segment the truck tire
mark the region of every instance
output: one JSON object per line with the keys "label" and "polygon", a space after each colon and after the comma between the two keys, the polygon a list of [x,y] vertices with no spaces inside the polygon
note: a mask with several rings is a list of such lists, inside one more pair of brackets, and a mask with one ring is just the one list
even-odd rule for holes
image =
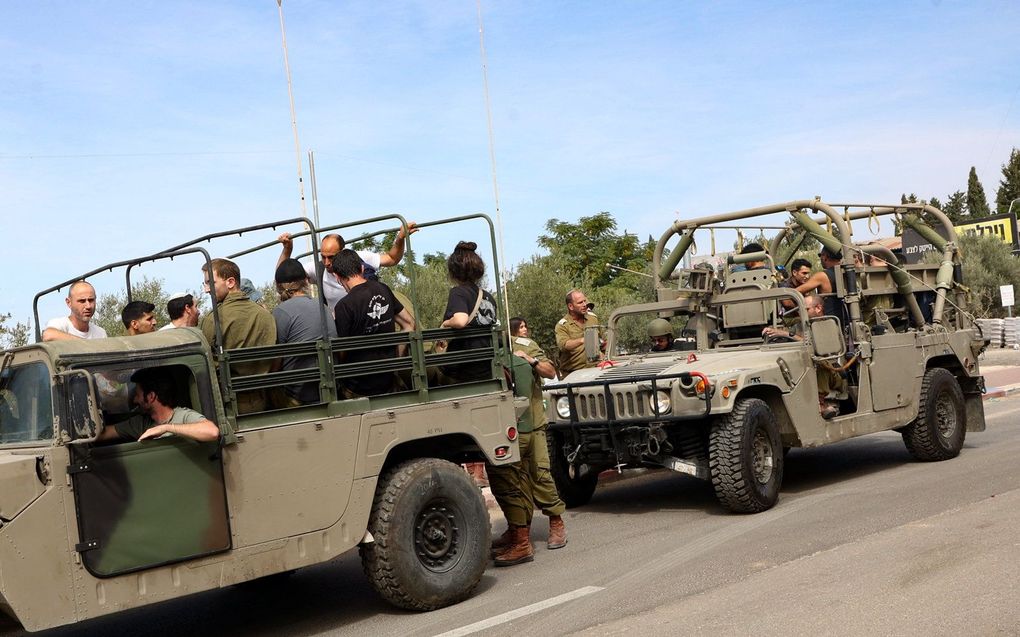
{"label": "truck tire", "polygon": [[955,376],[949,371],[943,368],[931,368],[925,372],[922,382],[919,399],[919,409],[917,418],[901,431],[906,448],[917,459],[923,461],[937,461],[946,460],[957,456],[962,448],[966,432],[966,414],[963,393]]}
{"label": "truck tire", "polygon": [[447,461],[434,458],[408,460],[387,471],[379,480],[368,525],[374,541],[360,546],[363,568],[372,585],[385,600],[401,608],[426,611],[456,603],[468,597],[480,580],[489,560],[491,532],[488,513],[483,496],[465,470]]}
{"label": "truck tire", "polygon": [[711,428],[709,440],[709,463],[711,479],[717,498],[724,507],[737,513],[755,513],[769,509],[776,503],[783,478],[784,455],[776,421],[771,409],[763,400],[755,398],[738,399],[731,413],[716,420]]}
{"label": "truck tire", "polygon": [[564,440],[561,433],[553,432],[548,432],[547,440],[550,462],[550,471],[560,497],[568,508],[575,508],[585,505],[590,501],[597,486],[599,471],[598,467],[592,467],[588,473],[581,477],[570,477],[569,464],[564,453]]}

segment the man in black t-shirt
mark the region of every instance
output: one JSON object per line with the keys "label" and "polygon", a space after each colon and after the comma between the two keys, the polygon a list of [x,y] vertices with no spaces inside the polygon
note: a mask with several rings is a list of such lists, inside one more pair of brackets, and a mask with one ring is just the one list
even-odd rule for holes
{"label": "man in black t-shirt", "polygon": [[[338,253],[331,263],[333,271],[348,294],[339,301],[334,308],[337,337],[344,337],[393,333],[397,324],[404,331],[414,330],[414,322],[408,312],[385,284],[365,278],[361,258],[354,250],[346,249]],[[342,390],[347,398],[376,395],[392,391],[394,379],[392,371],[383,373],[352,376],[342,379]],[[394,345],[347,351],[341,354],[343,363],[372,361],[399,355]]]}

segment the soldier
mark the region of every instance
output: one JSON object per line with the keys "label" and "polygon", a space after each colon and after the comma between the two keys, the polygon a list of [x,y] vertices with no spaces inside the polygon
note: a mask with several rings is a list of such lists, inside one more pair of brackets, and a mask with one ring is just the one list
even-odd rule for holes
{"label": "soldier", "polygon": [[647,328],[647,332],[651,342],[650,351],[655,352],[663,352],[672,350],[674,347],[674,341],[671,324],[667,319],[657,318],[649,322]]}
{"label": "soldier", "polygon": [[534,553],[530,539],[530,528],[535,508],[539,507],[549,520],[548,550],[562,548],[568,543],[562,515],[566,508],[559,496],[551,476],[546,433],[547,421],[543,404],[541,379],[555,377],[555,369],[539,345],[528,337],[527,325],[523,318],[510,318],[511,347],[514,352],[513,369],[517,395],[530,397],[530,407],[517,422],[521,462],[500,466],[490,466],[487,470],[492,491],[508,522],[507,531],[492,543],[495,566],[509,566],[532,561]]}
{"label": "soldier", "polygon": [[[240,291],[240,270],[236,264],[226,259],[216,258],[211,261],[211,274],[207,269],[209,265],[202,265],[205,291],[215,297],[217,303],[215,311],[204,316],[201,323],[201,331],[210,345],[216,342],[214,314],[218,315],[225,350],[272,345],[276,344],[276,326],[273,316],[267,311],[254,303]],[[237,413],[249,413],[261,411],[265,408],[265,394],[261,389],[237,393]],[[259,360],[231,365],[230,371],[232,375],[242,376],[262,374],[270,371],[271,361]]]}
{"label": "soldier", "polygon": [[582,291],[575,289],[567,293],[566,298],[567,313],[557,324],[555,328],[556,343],[559,350],[559,373],[561,379],[565,377],[572,371],[594,366],[594,362],[588,361],[584,349],[584,337],[585,329],[589,327],[597,327],[599,323],[596,315],[589,310],[595,306],[589,303],[585,295]]}
{"label": "soldier", "polygon": [[136,300],[129,303],[123,308],[121,315],[122,321],[127,331],[127,335],[138,335],[155,331],[156,319],[154,313],[155,305],[149,302]]}

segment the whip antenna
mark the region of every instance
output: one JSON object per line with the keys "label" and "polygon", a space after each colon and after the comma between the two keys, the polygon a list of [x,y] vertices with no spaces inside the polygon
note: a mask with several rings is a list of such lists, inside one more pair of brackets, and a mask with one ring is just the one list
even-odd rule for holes
{"label": "whip antenna", "polygon": [[[484,27],[482,15],[481,0],[476,0],[477,9],[484,96],[485,100],[491,170],[496,212],[496,222],[498,241],[498,252],[501,263],[504,267],[499,283],[503,298],[507,300],[506,281],[509,272],[506,268],[503,235],[503,229],[497,173],[491,105],[488,85],[487,68],[487,60],[484,39]],[[509,330],[509,304],[507,301],[504,308],[506,323]]]}
{"label": "whip antenna", "polygon": [[[297,162],[297,172],[302,216],[307,217],[302,168],[302,162],[296,117],[296,111],[295,107],[286,36],[284,17],[282,6],[282,0],[277,0],[282,40],[284,63],[288,90],[292,127],[295,146],[295,154]],[[312,241],[311,234],[308,241]]]}

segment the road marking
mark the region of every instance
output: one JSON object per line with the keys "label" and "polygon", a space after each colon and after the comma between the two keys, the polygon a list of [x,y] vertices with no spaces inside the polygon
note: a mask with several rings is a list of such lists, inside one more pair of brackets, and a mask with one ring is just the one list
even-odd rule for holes
{"label": "road marking", "polygon": [[603,590],[603,587],[588,586],[511,611],[437,635],[436,637],[459,637],[479,632],[493,627],[540,611]]}

